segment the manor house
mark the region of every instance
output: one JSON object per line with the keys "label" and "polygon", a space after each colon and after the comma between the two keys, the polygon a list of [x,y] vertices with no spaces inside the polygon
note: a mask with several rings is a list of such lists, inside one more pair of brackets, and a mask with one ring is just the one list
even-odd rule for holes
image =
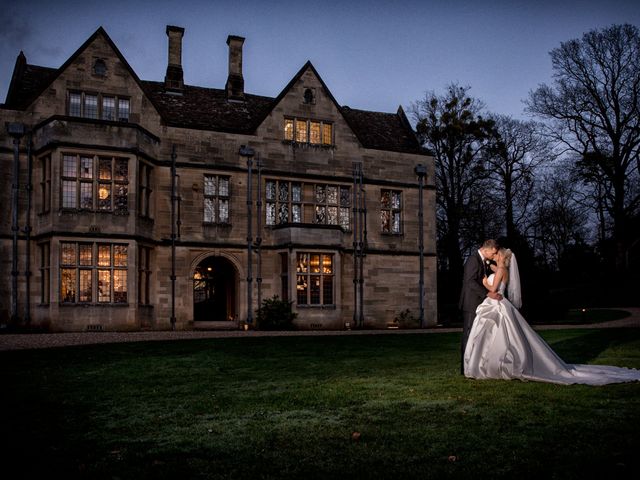
{"label": "manor house", "polygon": [[401,107],[395,114],[364,111],[339,104],[312,64],[307,62],[275,98],[245,93],[242,63],[244,37],[228,36],[228,79],[224,88],[208,88],[184,84],[182,61],[183,28],[167,25],[168,61],[164,81],[141,80],[102,27],[97,30],[59,69],[29,64],[23,52],[18,55],[5,102],[0,108],[0,202],[4,205],[0,221],[0,325],[52,331],[101,331],[228,328],[256,328],[256,308],[273,295],[292,303],[297,329],[416,328],[436,325],[435,191],[433,158],[423,151]]}

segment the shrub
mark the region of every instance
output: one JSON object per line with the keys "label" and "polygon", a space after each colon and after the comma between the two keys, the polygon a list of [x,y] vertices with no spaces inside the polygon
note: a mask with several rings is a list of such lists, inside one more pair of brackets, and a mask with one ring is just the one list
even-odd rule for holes
{"label": "shrub", "polygon": [[413,328],[418,326],[418,319],[413,315],[409,309],[405,309],[398,314],[394,319],[394,323],[398,325],[399,327],[404,328]]}
{"label": "shrub", "polygon": [[280,299],[276,294],[272,298],[263,300],[262,305],[257,311],[257,327],[262,330],[294,330],[293,320],[297,317],[297,313],[293,312],[291,307],[293,303]]}

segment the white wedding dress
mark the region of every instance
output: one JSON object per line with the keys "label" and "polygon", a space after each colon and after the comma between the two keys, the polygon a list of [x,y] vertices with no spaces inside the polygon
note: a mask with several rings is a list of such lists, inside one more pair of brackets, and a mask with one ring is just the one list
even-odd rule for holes
{"label": "white wedding dress", "polygon": [[[466,377],[478,379],[515,379],[547,382],[561,384],[579,384],[600,385],[625,382],[640,381],[640,370],[610,366],[566,364],[530,326],[511,302],[506,298],[500,301],[487,298],[478,306],[464,355],[464,373]],[[505,286],[502,282],[498,291],[504,295]],[[488,277],[490,285],[493,280],[493,274]]]}

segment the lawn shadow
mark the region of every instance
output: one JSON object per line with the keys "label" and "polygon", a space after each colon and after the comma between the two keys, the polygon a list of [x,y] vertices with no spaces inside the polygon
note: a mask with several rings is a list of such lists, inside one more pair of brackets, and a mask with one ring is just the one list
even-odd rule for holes
{"label": "lawn shadow", "polygon": [[550,343],[551,348],[567,363],[574,364],[581,364],[588,363],[598,358],[603,352],[612,347],[636,341],[637,337],[633,335],[626,336],[626,340],[621,340],[619,329],[597,329],[586,334],[552,343]]}

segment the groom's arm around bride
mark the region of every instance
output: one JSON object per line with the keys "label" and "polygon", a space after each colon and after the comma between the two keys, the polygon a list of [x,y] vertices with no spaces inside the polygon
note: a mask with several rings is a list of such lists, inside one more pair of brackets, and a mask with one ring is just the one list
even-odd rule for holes
{"label": "groom's arm around bride", "polygon": [[464,353],[478,305],[484,300],[488,292],[483,284],[483,280],[485,273],[484,259],[491,260],[497,252],[497,242],[494,240],[487,240],[483,244],[480,250],[469,256],[464,265],[462,286],[459,305],[463,318],[463,329],[461,345],[461,373],[464,373]]}

